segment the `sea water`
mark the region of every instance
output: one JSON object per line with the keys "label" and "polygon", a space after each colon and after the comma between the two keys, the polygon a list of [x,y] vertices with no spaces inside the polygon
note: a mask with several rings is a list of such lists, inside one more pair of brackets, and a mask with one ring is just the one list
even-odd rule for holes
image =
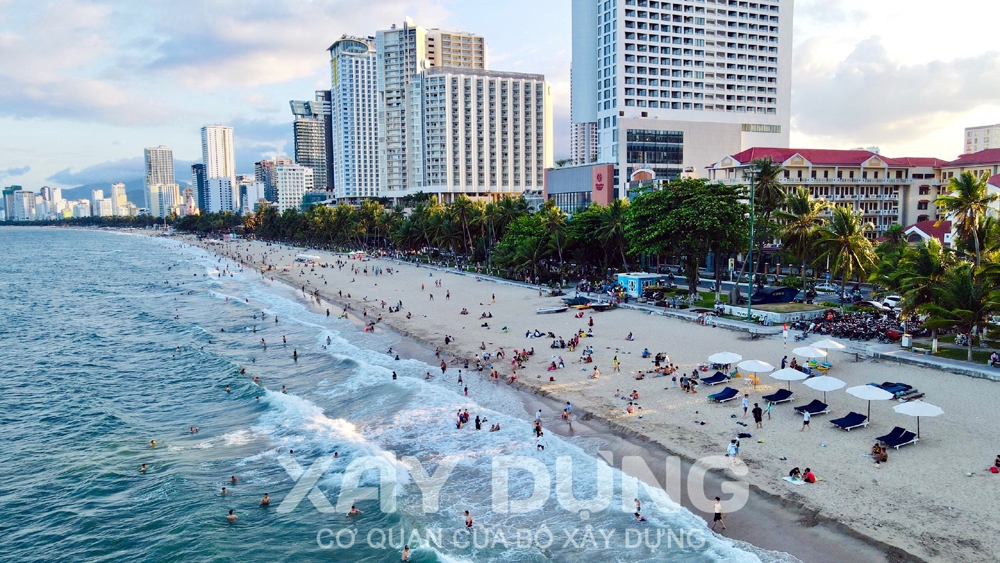
{"label": "sea water", "polygon": [[[399,561],[402,544],[409,544],[416,562],[788,561],[792,558],[713,535],[700,518],[662,497],[656,503],[643,491],[645,522],[640,523],[621,505],[621,473],[613,469],[613,497],[607,509],[569,511],[556,495],[557,460],[573,465],[571,495],[584,501],[599,491],[597,475],[609,470],[594,442],[549,436],[545,452],[535,450],[530,416],[513,390],[466,373],[470,397],[464,395],[455,370],[427,382],[423,375],[438,368],[386,352],[400,340],[392,334],[367,334],[296,290],[171,239],[84,230],[0,228],[0,337],[0,559],[7,561]],[[551,475],[553,484],[539,508],[520,513],[495,509],[495,461],[524,458]],[[442,465],[454,467],[431,506],[406,459],[417,460],[429,475]],[[525,500],[534,493],[530,471],[509,470],[509,500]],[[377,493],[355,503],[364,513],[348,519],[338,497],[355,493],[360,486]],[[460,408],[487,419],[482,430],[456,429],[455,416]],[[472,530],[465,529],[464,510],[475,518]],[[257,506],[265,492],[271,496],[270,507]],[[234,524],[225,518],[231,508],[239,518]],[[500,433],[486,430],[500,422]]]}

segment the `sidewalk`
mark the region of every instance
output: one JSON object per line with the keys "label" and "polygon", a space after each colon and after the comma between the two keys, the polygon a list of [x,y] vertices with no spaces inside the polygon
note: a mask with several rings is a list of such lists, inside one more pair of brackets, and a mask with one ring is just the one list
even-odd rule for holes
{"label": "sidewalk", "polygon": [[1000,382],[1000,369],[973,363],[934,356],[921,353],[915,353],[901,347],[897,344],[875,344],[866,346],[868,354],[876,358],[892,360],[902,363],[920,366],[958,374]]}

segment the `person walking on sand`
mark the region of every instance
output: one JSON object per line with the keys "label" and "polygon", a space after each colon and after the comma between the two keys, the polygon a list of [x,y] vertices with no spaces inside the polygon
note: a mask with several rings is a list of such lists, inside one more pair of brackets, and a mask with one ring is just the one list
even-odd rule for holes
{"label": "person walking on sand", "polygon": [[803,410],[803,423],[800,432],[809,429],[810,419],[811,416],[808,410]]}
{"label": "person walking on sand", "polygon": [[755,428],[762,428],[762,422],[763,410],[760,408],[758,403],[754,403],[754,408],[752,409],[752,413],[755,423]]}
{"label": "person walking on sand", "polygon": [[714,510],[714,516],[713,523],[710,529],[714,532],[717,524],[721,524],[723,530],[727,529],[724,523],[724,514],[722,510],[721,500],[720,497],[715,497]]}
{"label": "person walking on sand", "polygon": [[766,407],[764,411],[767,414],[768,420],[771,420],[771,412],[773,404],[773,402],[769,401],[768,400]]}
{"label": "person walking on sand", "polygon": [[746,418],[749,406],[748,394],[745,394],[742,400],[743,418]]}

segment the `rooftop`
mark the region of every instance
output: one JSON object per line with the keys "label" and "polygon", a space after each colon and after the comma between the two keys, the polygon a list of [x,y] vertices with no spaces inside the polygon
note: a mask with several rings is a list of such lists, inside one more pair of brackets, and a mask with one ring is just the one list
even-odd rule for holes
{"label": "rooftop", "polygon": [[944,165],[945,161],[935,158],[913,157],[891,158],[863,149],[840,150],[836,149],[814,149],[755,147],[730,156],[741,165],[747,164],[756,159],[769,157],[775,162],[784,163],[794,156],[799,155],[814,166],[859,166],[874,157],[884,162],[887,166],[900,167],[932,167]]}
{"label": "rooftop", "polygon": [[974,153],[962,154],[955,160],[941,164],[940,167],[963,167],[988,164],[1000,164],[1000,148],[986,149]]}

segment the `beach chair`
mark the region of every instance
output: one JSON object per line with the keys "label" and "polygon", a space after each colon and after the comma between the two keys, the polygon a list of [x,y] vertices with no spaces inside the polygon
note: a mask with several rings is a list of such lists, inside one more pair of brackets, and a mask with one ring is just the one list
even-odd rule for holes
{"label": "beach chair", "polygon": [[714,401],[722,403],[735,399],[739,396],[739,391],[735,389],[730,387],[726,387],[723,391],[715,394],[709,395],[708,398],[710,401]]}
{"label": "beach chair", "polygon": [[836,419],[829,421],[834,425],[846,431],[850,431],[852,429],[860,427],[867,427],[869,423],[866,416],[852,411],[847,415],[841,418]]}
{"label": "beach chair", "polygon": [[795,407],[795,410],[800,413],[807,412],[811,415],[826,414],[830,413],[828,405],[818,400],[814,399],[813,401],[806,405]]}
{"label": "beach chair", "polygon": [[709,386],[713,386],[721,383],[729,381],[730,378],[725,374],[717,371],[713,376],[701,380],[701,383]]}
{"label": "beach chair", "polygon": [[896,427],[888,434],[883,436],[877,437],[877,440],[888,446],[893,447],[898,450],[901,447],[909,444],[916,443],[918,439],[915,434],[901,427]]}
{"label": "beach chair", "polygon": [[762,396],[762,399],[776,404],[778,403],[790,401],[794,399],[793,394],[790,390],[786,389],[780,389],[774,393],[770,395]]}

